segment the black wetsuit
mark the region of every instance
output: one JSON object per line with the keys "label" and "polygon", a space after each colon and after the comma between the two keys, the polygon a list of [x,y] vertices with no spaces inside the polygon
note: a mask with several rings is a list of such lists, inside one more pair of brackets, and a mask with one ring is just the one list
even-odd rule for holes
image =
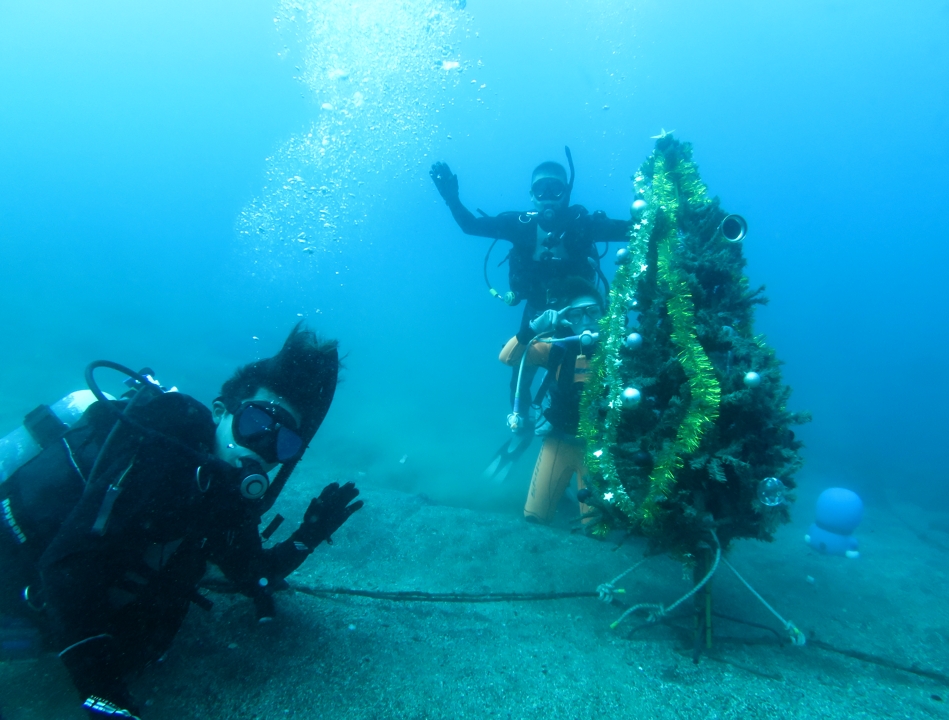
{"label": "black wetsuit", "polygon": [[[509,241],[512,245],[509,257],[509,285],[518,302],[526,300],[519,331],[525,332],[532,320],[559,300],[549,295],[556,281],[572,276],[578,276],[595,283],[599,272],[599,258],[596,247],[597,242],[620,241],[626,239],[631,222],[609,219],[602,210],[590,214],[583,206],[573,205],[557,212],[554,218],[547,220],[537,212],[505,212],[495,216],[477,217],[464,206],[458,197],[449,195],[445,200],[459,226],[466,234]],[[518,370],[515,366],[510,383],[510,399],[512,407],[517,390]],[[523,381],[529,387],[537,368],[532,367],[526,371]]]}
{"label": "black wetsuit", "polygon": [[527,300],[522,326],[548,307],[553,298],[548,296],[551,287],[557,280],[572,276],[577,276],[596,282],[599,260],[595,244],[599,242],[624,240],[629,230],[630,222],[610,219],[601,210],[590,214],[583,206],[574,205],[561,210],[549,221],[536,212],[506,212],[495,216],[477,217],[466,208],[457,197],[451,197],[445,201],[459,226],[466,234],[509,241],[512,245],[509,257],[509,284],[518,301]]}
{"label": "black wetsuit", "polygon": [[[215,426],[208,408],[181,393],[166,393],[151,400],[135,414],[140,424],[172,437],[179,445],[123,427],[104,453],[95,479],[90,483],[90,473],[106,438],[116,422],[114,413],[100,402],[92,405],[74,428],[0,485],[0,500],[9,511],[0,524],[0,570],[4,570],[0,611],[31,618],[45,628],[54,650],[59,651],[83,700],[94,695],[128,708],[129,704],[124,678],[160,657],[168,649],[192,602],[209,606],[197,590],[209,561],[217,565],[240,591],[254,599],[260,617],[272,615],[271,591],[310,554],[308,549],[287,540],[265,551],[258,531],[260,509],[241,497],[232,476],[218,464],[204,465],[201,460],[214,446]],[[102,516],[108,486],[121,487],[101,535],[91,530]],[[31,585],[32,609],[23,599],[23,586]]]}

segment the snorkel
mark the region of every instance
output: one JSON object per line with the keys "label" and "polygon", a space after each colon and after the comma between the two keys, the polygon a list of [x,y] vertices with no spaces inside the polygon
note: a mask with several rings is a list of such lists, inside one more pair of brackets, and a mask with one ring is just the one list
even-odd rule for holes
{"label": "snorkel", "polygon": [[569,146],[564,145],[565,154],[567,158],[568,166],[570,171],[570,175],[567,187],[566,198],[564,205],[565,207],[569,207],[575,178],[575,169],[574,164]]}

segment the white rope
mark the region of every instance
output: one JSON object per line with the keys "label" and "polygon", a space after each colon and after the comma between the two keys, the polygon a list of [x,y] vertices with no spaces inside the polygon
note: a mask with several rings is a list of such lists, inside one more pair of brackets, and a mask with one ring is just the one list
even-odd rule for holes
{"label": "white rope", "polygon": [[622,573],[611,580],[610,582],[601,584],[596,588],[599,595],[599,599],[608,604],[612,602],[614,594],[626,592],[624,589],[615,589],[615,584],[621,579],[644,563],[647,558],[644,558]]}
{"label": "white rope", "polygon": [[669,613],[681,604],[693,596],[707,584],[716,571],[721,560],[721,547],[714,529],[711,534],[716,544],[716,553],[712,566],[702,580],[687,593],[667,608],[659,604],[641,604],[633,606],[626,610],[615,622],[611,624],[611,628],[616,628],[627,616],[640,609],[646,608],[654,610],[647,618],[647,622],[655,622]]}
{"label": "white rope", "polygon": [[788,632],[791,641],[793,645],[803,646],[806,641],[804,634],[791,622],[785,619],[754,589],[738,572],[728,561],[723,558],[722,561],[757,599],[769,610]]}

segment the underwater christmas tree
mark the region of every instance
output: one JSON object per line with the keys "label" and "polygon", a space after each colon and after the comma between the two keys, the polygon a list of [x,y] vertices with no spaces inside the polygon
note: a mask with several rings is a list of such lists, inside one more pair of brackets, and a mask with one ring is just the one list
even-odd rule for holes
{"label": "underwater christmas tree", "polygon": [[611,292],[609,314],[601,321],[599,351],[594,357],[581,415],[581,433],[587,442],[587,463],[597,516],[590,526],[596,535],[616,526],[647,537],[653,549],[689,562],[714,530],[723,551],[736,538],[771,539],[777,526],[789,520],[786,491],[795,488],[793,476],[802,464],[799,443],[789,427],[809,419],[785,409],[791,388],[783,384],[776,354],[753,330],[754,307],[765,302],[762,288],[750,289],[742,249],[744,221],[723,211],[701,181],[689,146],[664,133],[634,178],[634,222],[628,246],[617,253],[618,268]]}

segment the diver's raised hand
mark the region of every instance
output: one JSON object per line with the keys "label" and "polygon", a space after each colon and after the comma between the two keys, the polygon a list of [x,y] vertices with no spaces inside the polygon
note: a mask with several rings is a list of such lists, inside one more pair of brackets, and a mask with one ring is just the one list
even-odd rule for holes
{"label": "diver's raised hand", "polygon": [[549,309],[542,313],[536,318],[529,322],[531,331],[538,335],[550,332],[556,328],[560,318],[560,314],[557,310]]}
{"label": "diver's raised hand", "polygon": [[435,162],[430,169],[430,175],[440,195],[447,201],[457,199],[459,195],[458,180],[456,175],[452,173],[448,165],[442,162]]}
{"label": "diver's raised hand", "polygon": [[331,541],[331,536],[355,512],[364,506],[362,501],[351,502],[358,496],[359,491],[351,481],[341,486],[337,483],[331,483],[324,488],[319,497],[312,500],[304,515],[304,519],[300,526],[291,536],[290,540],[303,543],[311,551],[323,541]]}

